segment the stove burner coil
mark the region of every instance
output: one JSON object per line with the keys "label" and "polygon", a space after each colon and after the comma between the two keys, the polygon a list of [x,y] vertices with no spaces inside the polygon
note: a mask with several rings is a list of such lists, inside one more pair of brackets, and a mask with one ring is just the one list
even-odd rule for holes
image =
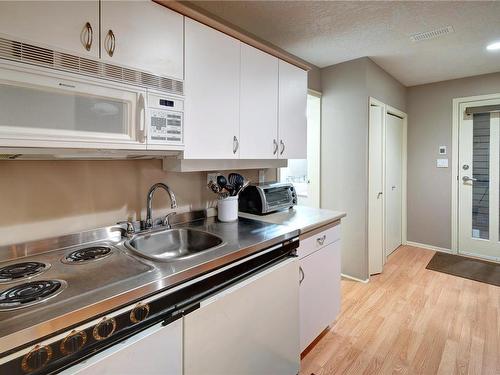
{"label": "stove burner coil", "polygon": [[96,247],[91,247],[79,249],[72,252],[62,259],[64,263],[75,264],[93,261],[102,259],[112,254],[111,248],[104,246],[94,246]]}
{"label": "stove burner coil", "polygon": [[34,281],[12,286],[12,287],[0,292],[0,310],[11,310],[31,306],[35,304],[40,303],[60,293],[67,285],[63,280],[41,280],[39,281]]}
{"label": "stove burner coil", "polygon": [[51,266],[47,264],[39,262],[22,262],[13,264],[0,268],[0,283],[16,281],[20,279],[32,277],[41,273],[47,270]]}

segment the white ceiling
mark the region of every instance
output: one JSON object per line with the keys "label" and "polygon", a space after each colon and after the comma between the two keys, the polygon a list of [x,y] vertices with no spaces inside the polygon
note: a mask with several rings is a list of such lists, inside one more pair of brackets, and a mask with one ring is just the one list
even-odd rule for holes
{"label": "white ceiling", "polygon": [[[484,50],[487,44],[500,38],[500,1],[481,2],[477,1],[420,1],[416,2],[352,1],[195,1],[194,4],[319,67],[324,67],[365,56],[369,57],[403,84],[407,86],[500,71],[500,51],[494,53]],[[451,24],[456,32],[436,39],[418,42],[411,42],[409,35],[440,28]]]}

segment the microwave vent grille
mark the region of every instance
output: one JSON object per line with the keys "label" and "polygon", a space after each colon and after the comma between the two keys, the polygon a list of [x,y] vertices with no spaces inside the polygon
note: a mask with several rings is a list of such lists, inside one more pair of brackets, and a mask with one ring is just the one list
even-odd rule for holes
{"label": "microwave vent grille", "polygon": [[183,95],[184,91],[183,81],[177,80],[148,73],[94,60],[73,55],[38,46],[0,37],[0,58],[42,66],[73,73],[77,73],[95,77],[159,90],[178,95]]}

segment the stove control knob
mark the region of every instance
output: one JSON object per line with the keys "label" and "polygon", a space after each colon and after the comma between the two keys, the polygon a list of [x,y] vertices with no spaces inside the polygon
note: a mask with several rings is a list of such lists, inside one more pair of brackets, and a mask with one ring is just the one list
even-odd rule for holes
{"label": "stove control knob", "polygon": [[150,306],[147,304],[138,304],[135,308],[131,310],[130,315],[130,321],[134,324],[142,321],[148,317],[150,309]]}
{"label": "stove control knob", "polygon": [[60,351],[65,355],[69,355],[74,353],[80,350],[85,344],[87,340],[87,336],[85,331],[77,331],[73,330],[60,344]]}
{"label": "stove control knob", "polygon": [[110,319],[103,318],[103,320],[94,327],[93,332],[93,336],[95,340],[100,341],[109,337],[113,334],[116,329],[116,320],[113,318],[108,318]]}
{"label": "stove control knob", "polygon": [[49,346],[43,346],[37,345],[27,354],[24,357],[21,364],[22,370],[26,373],[32,372],[40,369],[46,366],[52,357],[52,348]]}

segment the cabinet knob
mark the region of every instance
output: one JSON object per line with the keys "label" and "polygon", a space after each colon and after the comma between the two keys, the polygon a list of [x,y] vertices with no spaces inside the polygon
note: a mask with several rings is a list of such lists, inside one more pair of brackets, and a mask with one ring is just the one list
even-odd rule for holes
{"label": "cabinet knob", "polygon": [[101,322],[96,325],[93,330],[93,336],[95,340],[100,341],[109,337],[113,334],[116,328],[116,320],[113,318],[108,319],[104,318]]}
{"label": "cabinet knob", "polygon": [[46,366],[52,357],[52,350],[50,346],[43,346],[37,345],[27,354],[23,357],[21,365],[23,371],[27,373],[35,371],[40,369]]}
{"label": "cabinet knob", "polygon": [[317,238],[317,240],[318,244],[322,246],[324,243],[326,239],[326,234],[321,237]]}

